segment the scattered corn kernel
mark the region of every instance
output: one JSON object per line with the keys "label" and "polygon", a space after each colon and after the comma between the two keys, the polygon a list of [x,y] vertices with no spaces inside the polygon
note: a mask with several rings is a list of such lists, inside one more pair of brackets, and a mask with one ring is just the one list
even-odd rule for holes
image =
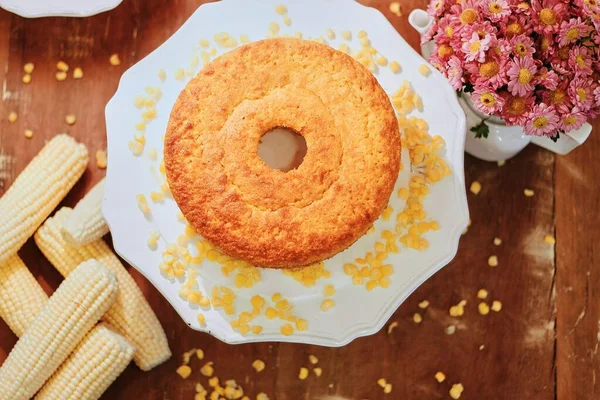
{"label": "scattered corn kernel", "polygon": [[390,2],[389,8],[390,12],[399,17],[400,16],[402,16],[401,7],[399,2],[392,2],[391,4]]}
{"label": "scattered corn kernel", "polygon": [[56,65],[56,69],[60,71],[67,72],[69,69],[69,67],[67,63],[63,61],[58,61]]}
{"label": "scattered corn kernel", "polygon": [[299,331],[306,331],[308,328],[308,321],[305,319],[300,318],[296,319],[296,329]]}
{"label": "scattered corn kernel", "polygon": [[524,189],[524,195],[527,197],[533,197],[535,193],[534,192],[533,190],[529,189]]}
{"label": "scattered corn kernel", "polygon": [[470,187],[470,190],[473,194],[478,195],[480,192],[482,188],[481,184],[477,181],[473,181]]}
{"label": "scattered corn kernel", "polygon": [[477,298],[482,299],[486,299],[488,296],[488,291],[485,289],[480,289],[477,293]]}
{"label": "scattered corn kernel", "polygon": [[386,379],[382,378],[381,378],[377,380],[377,384],[381,387],[383,388],[385,387],[387,383]]}
{"label": "scattered corn kernel", "polygon": [[383,390],[385,394],[388,394],[392,392],[392,384],[389,384],[389,383],[385,385],[384,390]]}
{"label": "scattered corn kernel", "polygon": [[18,116],[16,112],[10,112],[8,117],[8,121],[11,123],[13,123],[17,121],[18,120]]}
{"label": "scattered corn kernel", "polygon": [[255,372],[260,372],[264,370],[266,366],[266,365],[263,360],[257,359],[252,363],[252,367],[257,371]]}
{"label": "scattered corn kernel", "polygon": [[328,29],[327,30],[327,37],[331,40],[335,39],[336,37],[336,35],[334,31],[332,31],[334,30],[330,28]]}
{"label": "scattered corn kernel", "polygon": [[294,329],[291,324],[287,323],[283,325],[282,325],[280,329],[281,333],[286,336],[289,336],[293,334],[294,330]]}
{"label": "scattered corn kernel", "polygon": [[498,259],[496,255],[493,255],[488,258],[488,264],[490,267],[494,267],[498,266]]}
{"label": "scattered corn kernel", "polygon": [[158,244],[158,240],[160,237],[160,232],[155,230],[150,232],[149,237],[147,241],[147,245],[152,249],[156,248],[157,244]]}
{"label": "scattered corn kernel", "polygon": [[76,121],[76,119],[75,115],[71,114],[69,114],[65,116],[65,122],[69,125],[74,125]]}
{"label": "scattered corn kernel", "polygon": [[177,68],[175,71],[175,72],[174,76],[176,80],[183,80],[185,77],[185,72],[183,68]]}
{"label": "scattered corn kernel", "polygon": [[394,321],[388,326],[387,332],[388,336],[398,325],[398,322]]}
{"label": "scattered corn kernel", "polygon": [[455,325],[451,325],[445,328],[445,333],[448,335],[453,335],[456,331],[456,327]]}
{"label": "scattered corn kernel", "polygon": [[324,288],[324,296],[329,297],[333,296],[336,292],[335,287],[331,284],[327,284]]}
{"label": "scattered corn kernel", "polygon": [[150,209],[147,203],[147,201],[144,195],[142,194],[138,194],[136,197],[138,205],[138,206],[140,209],[144,214],[148,214],[150,213]]}
{"label": "scattered corn kernel", "polygon": [[488,303],[482,302],[478,304],[478,310],[481,315],[485,315],[489,314],[490,310]]}
{"label": "scattered corn kernel", "polygon": [[309,354],[309,362],[314,365],[318,363],[319,361],[319,360],[316,356],[311,354],[310,356]]}
{"label": "scattered corn kernel", "polygon": [[292,22],[291,18],[287,15],[286,14],[283,18],[283,23],[287,26],[291,26]]}
{"label": "scattered corn kernel", "polygon": [[464,389],[463,385],[459,383],[457,384],[453,384],[450,390],[449,389],[449,394],[452,399],[456,400],[460,398]]}
{"label": "scattered corn kernel", "polygon": [[280,15],[284,15],[288,13],[288,10],[286,6],[282,4],[276,6],[275,11]]}
{"label": "scattered corn kernel", "polygon": [[25,84],[29,84],[31,82],[32,78],[30,74],[25,74],[22,78],[22,82]]}
{"label": "scattered corn kernel", "polygon": [[105,150],[97,150],[95,154],[96,161],[98,169],[105,169],[107,166],[107,154]]}
{"label": "scattered corn kernel", "polygon": [[257,395],[256,400],[269,400],[269,397],[264,393],[262,392]]}
{"label": "scattered corn kernel", "polygon": [[413,316],[413,320],[416,324],[420,324],[422,321],[422,317],[419,313],[415,313]]}
{"label": "scattered corn kernel", "polygon": [[109,61],[110,65],[115,66],[117,66],[121,64],[121,62],[118,54],[115,53],[110,56]]}
{"label": "scattered corn kernel", "polygon": [[330,299],[325,299],[321,304],[321,310],[325,312],[329,310],[334,307],[335,303],[334,301]]}
{"label": "scattered corn kernel", "polygon": [[418,304],[418,307],[422,309],[426,309],[430,304],[428,300],[424,300]]}
{"label": "scattered corn kernel", "polygon": [[440,383],[444,382],[444,381],[446,378],[445,374],[442,372],[440,371],[435,374],[435,379]]}
{"label": "scattered corn kernel", "polygon": [[24,135],[27,139],[31,139],[33,136],[33,131],[29,129],[26,129],[24,133]]}
{"label": "scattered corn kernel", "polygon": [[76,67],[73,72],[73,78],[75,79],[79,79],[83,78],[83,72],[82,68],[78,67]]}
{"label": "scattered corn kernel", "polygon": [[249,43],[250,41],[250,40],[247,34],[242,34],[240,37],[240,42],[243,43]]}
{"label": "scattered corn kernel", "polygon": [[23,68],[24,72],[28,74],[30,74],[34,71],[35,65],[32,63],[26,63]]}
{"label": "scattered corn kernel", "polygon": [[201,313],[197,315],[197,319],[198,323],[202,326],[205,326],[206,324],[206,322],[205,315]]}
{"label": "scattered corn kernel", "polygon": [[56,72],[55,77],[57,81],[63,81],[67,79],[67,73],[63,71],[58,71],[60,72]]}
{"label": "scattered corn kernel", "polygon": [[303,367],[301,367],[299,371],[299,379],[303,380],[307,378],[309,374],[309,370],[307,368]]}
{"label": "scattered corn kernel", "polygon": [[501,245],[502,241],[500,238],[494,238],[494,242],[493,240],[494,245],[499,246]]}
{"label": "scattered corn kernel", "polygon": [[401,72],[401,68],[400,64],[396,61],[392,61],[389,65],[390,70],[395,74],[397,74]]}
{"label": "scattered corn kernel", "polygon": [[505,161],[503,160],[501,160],[497,162],[498,167],[503,167],[501,166],[505,165]]}
{"label": "scattered corn kernel", "polygon": [[280,32],[280,27],[278,23],[276,22],[271,22],[269,25],[269,32],[270,32],[274,35]]}
{"label": "scattered corn kernel", "polygon": [[485,348],[485,344],[484,346],[483,344],[479,346],[479,351],[481,351]]}
{"label": "scattered corn kernel", "polygon": [[155,202],[160,202],[164,201],[165,196],[163,192],[156,192],[154,191],[150,193],[150,198]]}
{"label": "scattered corn kernel", "polygon": [[181,378],[186,379],[190,376],[192,371],[191,369],[192,368],[187,365],[183,365],[179,367],[178,367],[176,371],[178,375],[182,376],[181,377]]}
{"label": "scattered corn kernel", "polygon": [[418,67],[418,72],[422,75],[426,77],[428,77],[431,75],[431,71],[429,67],[425,64],[423,64]]}
{"label": "scattered corn kernel", "polygon": [[556,241],[556,240],[553,236],[549,235],[547,235],[544,237],[544,241],[548,244],[553,245],[555,245]]}
{"label": "scattered corn kernel", "polygon": [[495,312],[497,312],[501,311],[502,307],[502,303],[500,301],[494,300],[492,303],[491,310]]}
{"label": "scattered corn kernel", "polygon": [[322,368],[318,367],[317,367],[313,369],[314,374],[318,377],[320,377],[322,374]]}
{"label": "scattered corn kernel", "polygon": [[348,41],[352,40],[352,34],[351,32],[346,30],[341,32],[341,35],[343,39]]}
{"label": "scattered corn kernel", "polygon": [[200,370],[200,372],[203,376],[210,377],[214,374],[213,362],[207,362]]}

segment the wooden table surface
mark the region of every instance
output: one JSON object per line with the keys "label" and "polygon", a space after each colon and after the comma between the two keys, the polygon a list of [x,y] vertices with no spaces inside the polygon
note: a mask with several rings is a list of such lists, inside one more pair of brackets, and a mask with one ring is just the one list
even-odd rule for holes
{"label": "wooden table surface", "polygon": [[[447,399],[450,384],[460,382],[466,387],[461,399],[600,399],[600,302],[596,299],[600,291],[600,178],[600,136],[595,131],[586,144],[567,156],[559,157],[532,145],[502,167],[466,156],[466,185],[477,179],[484,187],[478,196],[468,195],[472,225],[461,241],[457,258],[418,289],[390,318],[399,324],[389,335],[387,329],[338,349],[289,344],[256,344],[228,346],[209,336],[188,329],[165,300],[137,271],[130,270],[164,325],[175,357],[147,374],[131,365],[106,394],[105,399],[131,399],[138,395],[151,399],[193,399],[195,381],[201,381],[197,367],[191,378],[184,381],[174,374],[182,353],[192,347],[202,348],[222,379],[237,379],[252,396],[263,390],[276,400],[323,399]],[[2,98],[0,105],[0,193],[4,192],[47,139],[64,130],[86,144],[92,153],[106,147],[104,106],[114,92],[121,74],[168,38],[202,2],[193,0],[126,0],[115,10],[86,19],[55,18],[27,20],[0,10],[0,71]],[[407,16],[412,8],[426,6],[426,0],[403,0],[401,18],[388,11],[389,0],[362,0],[366,4],[380,9],[412,46],[418,47],[419,37],[408,25]],[[20,253],[49,294],[62,280],[30,240]],[[73,205],[104,173],[92,161],[84,177],[63,203]],[[503,301],[503,311],[484,316],[478,314],[476,292],[485,287],[492,298]],[[84,79],[59,82],[55,79],[55,63],[60,60],[83,68]],[[318,356],[323,375],[302,381],[298,379],[298,368],[306,366],[309,353]],[[10,350],[17,339],[0,320],[0,362]],[[427,299],[431,304],[420,325],[411,321],[420,301]],[[449,317],[448,308],[462,299],[469,301],[462,318]],[[29,61],[37,65],[30,85],[22,84],[23,65]],[[375,382],[382,376],[393,384],[393,392],[386,396]],[[258,357],[268,364],[264,372],[256,373],[249,365]],[[117,52],[123,63],[118,67],[109,66],[108,57]],[[499,267],[490,268],[486,261],[492,253],[499,257]],[[440,384],[433,379],[436,371],[444,371],[448,379]],[[543,241],[546,233],[557,237],[555,248]],[[65,124],[66,113],[78,116],[75,126]],[[7,117],[12,110],[19,114],[18,122],[9,123]],[[529,199],[522,194],[525,188],[535,189],[535,196]],[[30,140],[23,136],[24,129],[33,129],[34,137]],[[449,325],[458,327],[452,336],[444,332]],[[500,247],[492,244],[495,237],[503,239]]]}

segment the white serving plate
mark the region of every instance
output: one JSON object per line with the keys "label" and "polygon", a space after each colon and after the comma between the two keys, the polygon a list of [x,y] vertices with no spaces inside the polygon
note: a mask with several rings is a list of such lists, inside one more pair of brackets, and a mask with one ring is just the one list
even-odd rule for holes
{"label": "white serving plate", "polygon": [[119,5],[123,0],[0,0],[0,7],[10,12],[26,18],[53,17],[85,17],[97,14],[113,9]]}
{"label": "white serving plate", "polygon": [[[361,5],[351,0],[225,0],[201,6],[175,34],[156,50],[124,73],[117,92],[106,108],[109,159],[103,213],[110,226],[116,251],[151,281],[168,300],[188,325],[194,329],[207,332],[227,343],[267,341],[299,342],[328,346],[343,346],[358,337],[373,334],[381,328],[397,308],[419,285],[452,260],[456,253],[460,237],[469,220],[464,181],[463,158],[465,134],[465,118],[452,89],[443,76],[432,68],[432,74],[427,79],[416,71],[424,61],[402,38],[379,11]],[[377,235],[367,235],[346,251],[325,262],[325,267],[333,274],[330,279],[321,279],[315,287],[307,288],[279,271],[262,270],[262,281],[250,289],[236,290],[239,304],[238,312],[248,310],[247,302],[254,293],[268,297],[279,291],[295,305],[295,314],[308,320],[310,329],[287,336],[280,334],[281,321],[269,321],[262,317],[256,322],[264,326],[263,334],[243,336],[233,330],[221,309],[204,312],[208,327],[201,327],[196,318],[200,310],[192,307],[177,294],[181,283],[163,278],[158,267],[165,244],[174,242],[183,229],[183,224],[176,219],[178,208],[172,199],[158,205],[148,200],[153,218],[145,218],[138,208],[135,195],[156,190],[161,180],[157,163],[144,156],[134,157],[128,148],[141,112],[134,106],[133,97],[142,93],[147,85],[160,86],[164,95],[157,105],[157,118],[149,124],[146,133],[147,147],[155,147],[162,153],[162,139],[172,106],[189,78],[182,81],[173,79],[173,70],[187,67],[200,39],[211,39],[215,33],[226,32],[237,38],[247,33],[252,41],[264,39],[273,20],[281,24],[281,34],[303,32],[305,38],[323,36],[328,28],[335,30],[339,39],[329,42],[336,47],[342,40],[338,32],[349,29],[353,34],[352,48],[357,46],[356,34],[363,29],[367,31],[374,47],[391,60],[399,60],[404,71],[397,75],[385,68],[376,77],[388,94],[398,89],[404,80],[409,80],[424,101],[424,111],[420,116],[428,122],[431,134],[440,134],[446,141],[446,157],[454,173],[431,188],[432,192],[424,202],[427,213],[441,224],[441,230],[425,234],[431,246],[425,253],[403,248],[399,254],[391,254],[388,262],[396,266],[390,287],[367,292],[364,286],[355,286],[342,270],[342,265],[372,249]],[[213,285],[233,286],[232,279],[221,276],[220,265],[205,261],[200,269],[199,285],[208,294]],[[335,308],[325,313],[320,310],[323,288],[328,282],[336,286]],[[147,245],[149,231],[159,229],[162,236],[158,251],[151,251]],[[282,24],[282,17],[275,13],[275,6],[285,2],[292,20],[291,28]],[[405,187],[410,177],[407,153],[403,152],[404,169],[398,181],[398,187]],[[399,212],[404,205],[394,194],[390,203]],[[169,73],[166,82],[162,84],[157,75],[160,68]],[[375,227],[392,226],[393,222],[378,221]]]}

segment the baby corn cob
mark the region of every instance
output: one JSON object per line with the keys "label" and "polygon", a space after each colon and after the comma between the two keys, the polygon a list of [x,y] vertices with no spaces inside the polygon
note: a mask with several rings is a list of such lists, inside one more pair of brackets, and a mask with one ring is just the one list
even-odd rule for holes
{"label": "baby corn cob", "polygon": [[42,310],[48,299],[48,297],[42,288],[18,255],[14,254],[5,262],[0,265],[0,317],[7,323],[10,328],[18,337],[22,336],[37,314]]}
{"label": "baby corn cob", "polygon": [[91,259],[77,267],[70,277],[63,282],[17,343],[0,369],[0,399],[28,400],[42,387],[44,383],[69,355],[110,306],[116,297],[118,290],[118,283],[115,275],[97,261]]}
{"label": "baby corn cob", "polygon": [[105,179],[102,179],[99,183],[95,185],[77,205],[73,210],[72,215],[65,221],[62,232],[65,239],[68,243],[74,246],[81,246],[102,238],[102,237],[110,231],[101,213],[101,207],[103,198]]}
{"label": "baby corn cob", "polygon": [[9,257],[16,253],[19,249],[56,207],[74,185],[84,172],[88,162],[88,153],[85,146],[76,142],[73,138],[65,134],[61,134],[51,139],[40,152],[21,173],[7,191],[0,199],[0,233],[0,263],[7,261]]}
{"label": "baby corn cob", "polygon": [[117,276],[119,282],[120,290],[115,302],[103,319],[111,325],[121,334],[133,343],[136,348],[134,359],[135,363],[143,370],[147,371],[167,360],[171,355],[166,336],[159,321],[136,284],[117,257],[103,240],[98,240],[84,246],[78,247],[70,246],[62,237],[61,230],[64,223],[72,214],[73,210],[69,208],[62,208],[53,217],[48,219],[38,230],[34,236],[36,244],[48,259],[63,276],[67,277],[77,265],[85,260],[96,259],[103,264]]}
{"label": "baby corn cob", "polygon": [[131,361],[135,350],[134,346],[119,334],[106,324],[99,324],[90,331],[86,337],[37,394],[35,399],[42,400],[97,400],[123,371]]}

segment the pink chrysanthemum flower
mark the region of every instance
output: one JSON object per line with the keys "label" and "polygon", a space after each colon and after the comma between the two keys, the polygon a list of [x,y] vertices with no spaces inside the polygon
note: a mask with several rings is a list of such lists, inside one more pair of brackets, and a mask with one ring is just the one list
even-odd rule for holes
{"label": "pink chrysanthemum flower", "polygon": [[556,49],[553,56],[550,61],[552,66],[554,70],[563,75],[573,75],[573,69],[569,66],[570,50],[570,46],[560,47]]}
{"label": "pink chrysanthemum flower", "polygon": [[559,0],[532,0],[531,4],[533,11],[533,22],[535,31],[541,33],[557,33],[563,18],[566,13],[566,5]]}
{"label": "pink chrysanthemum flower", "polygon": [[530,18],[526,17],[522,15],[516,16],[514,15],[509,17],[507,22],[502,24],[500,28],[502,35],[509,39],[515,36],[523,34],[528,35],[532,32],[532,27],[530,22]]}
{"label": "pink chrysanthemum flower", "polygon": [[455,90],[459,90],[462,89],[464,82],[464,73],[460,59],[456,56],[452,56],[448,61],[447,65],[446,74],[447,78],[449,79],[450,83]]}
{"label": "pink chrysanthemum flower", "polygon": [[525,132],[530,135],[539,136],[554,136],[559,128],[559,119],[554,107],[542,103],[534,106],[528,117],[524,127]]}
{"label": "pink chrysanthemum flower", "polygon": [[510,5],[513,12],[517,14],[524,14],[528,16],[532,13],[532,9],[530,4],[528,1],[520,0],[510,0]]}
{"label": "pink chrysanthemum flower", "polygon": [[478,89],[473,92],[471,97],[476,108],[480,111],[488,115],[492,115],[497,113],[504,105],[504,99],[500,96],[493,90],[489,89]]}
{"label": "pink chrysanthemum flower", "polygon": [[511,125],[523,125],[526,121],[528,115],[532,108],[535,99],[529,94],[526,96],[513,96],[507,92],[503,92],[502,96],[506,101],[501,113],[502,118]]}
{"label": "pink chrysanthemum flower", "polygon": [[535,75],[537,71],[537,68],[534,61],[531,57],[516,57],[514,60],[510,61],[508,72],[508,76],[509,80],[508,85],[508,89],[513,95],[524,96],[532,92],[535,86]]}
{"label": "pink chrysanthemum flower", "polygon": [[497,36],[498,30],[491,22],[486,20],[487,21],[479,21],[469,25],[463,26],[460,32],[462,41],[471,39],[474,32],[478,34],[481,39],[485,38],[486,36],[495,37]]}
{"label": "pink chrysanthemum flower", "polygon": [[446,3],[446,0],[432,0],[429,5],[427,9],[428,14],[432,17],[434,18],[439,16],[444,12]]}
{"label": "pink chrysanthemum flower", "polygon": [[559,46],[565,46],[575,42],[583,38],[588,36],[592,30],[591,26],[587,25],[580,17],[576,18],[572,18],[568,21],[563,21],[561,24],[559,34]]}
{"label": "pink chrysanthemum flower", "polygon": [[467,25],[472,24],[481,20],[481,16],[478,7],[478,0],[461,0],[459,3],[455,4],[451,7],[450,12],[458,16],[459,20],[462,25]]}
{"label": "pink chrysanthemum flower", "polygon": [[460,31],[462,27],[456,16],[448,14],[442,17],[437,25],[436,34],[436,42],[441,43],[449,43],[453,40],[458,36],[460,36]]}
{"label": "pink chrysanthemum flower", "polygon": [[596,106],[599,107],[600,107],[600,86],[596,88],[594,92],[596,102]]}
{"label": "pink chrysanthemum flower", "polygon": [[510,15],[510,8],[508,2],[505,0],[484,0],[481,4],[481,11],[491,20],[496,22],[501,20]]}
{"label": "pink chrysanthemum flower", "polygon": [[592,59],[587,48],[582,46],[575,46],[570,50],[568,65],[578,74],[588,75],[592,74]]}
{"label": "pink chrysanthemum flower", "polygon": [[594,96],[593,92],[592,81],[588,79],[584,79],[579,76],[570,82],[568,89],[568,93],[572,100],[573,104],[583,111],[588,111],[593,106],[594,102]]}
{"label": "pink chrysanthemum flower", "polygon": [[465,61],[475,61],[482,62],[485,60],[486,52],[490,47],[491,42],[491,38],[488,34],[485,38],[480,38],[476,32],[473,32],[471,38],[462,45],[462,50],[465,55]]}
{"label": "pink chrysanthemum flower", "polygon": [[471,79],[471,83],[477,87],[489,87],[495,90],[505,85],[508,81],[506,71],[507,59],[499,56],[492,56],[490,51],[486,60],[482,63],[475,62],[466,64],[464,67],[470,75]]}
{"label": "pink chrysanthemum flower", "polygon": [[579,129],[586,121],[586,116],[579,108],[575,107],[571,109],[567,107],[562,107],[558,109],[560,129],[564,130],[565,132],[569,132],[573,130]]}
{"label": "pink chrysanthemum flower", "polygon": [[549,70],[545,67],[543,67],[538,70],[536,77],[536,82],[547,90],[551,91],[555,90],[558,86],[560,78],[553,70]]}
{"label": "pink chrysanthemum flower", "polygon": [[544,103],[557,107],[570,107],[571,105],[570,96],[569,98],[568,89],[569,81],[563,79],[558,85],[555,89],[545,90],[541,90],[538,94],[541,98]]}
{"label": "pink chrysanthemum flower", "polygon": [[532,38],[528,36],[523,35],[519,35],[514,37],[511,41],[512,51],[515,56],[522,57],[532,57],[536,50],[534,46],[534,42]]}
{"label": "pink chrysanthemum flower", "polygon": [[555,43],[554,36],[549,34],[544,34],[537,37],[536,49],[540,51],[537,52],[544,57],[549,57],[554,55],[556,48]]}

